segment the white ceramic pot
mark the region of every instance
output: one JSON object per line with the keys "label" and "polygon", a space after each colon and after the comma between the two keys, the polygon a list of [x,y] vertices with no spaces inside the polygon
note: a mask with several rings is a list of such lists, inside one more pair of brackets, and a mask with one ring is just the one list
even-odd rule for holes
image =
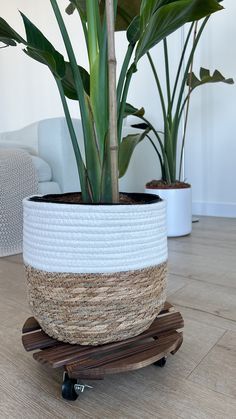
{"label": "white ceramic pot", "polygon": [[105,205],[69,204],[37,201],[28,199],[24,199],[24,258],[28,288],[28,297],[33,314],[45,332],[56,339],[72,343],[89,344],[96,345],[127,338],[137,335],[148,328],[162,307],[165,300],[167,251],[166,228],[166,205],[164,201],[157,200],[156,196],[140,194],[141,204]]}
{"label": "white ceramic pot", "polygon": [[192,230],[192,193],[191,186],[187,188],[165,189],[152,189],[146,188],[145,192],[154,194],[158,195],[167,202],[167,237],[175,237],[184,236],[190,234]]}

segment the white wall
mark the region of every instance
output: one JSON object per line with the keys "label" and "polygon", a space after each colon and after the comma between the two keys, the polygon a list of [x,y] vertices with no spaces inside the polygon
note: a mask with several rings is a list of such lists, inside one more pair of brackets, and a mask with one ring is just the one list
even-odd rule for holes
{"label": "white wall", "polygon": [[[185,175],[193,186],[194,212],[221,215],[236,215],[236,188],[232,186],[235,175],[234,156],[235,156],[234,125],[235,102],[236,96],[235,87],[219,85],[203,88],[195,93],[192,103],[185,158]],[[0,131],[14,130],[41,119],[59,116],[63,114],[56,86],[47,68],[31,60],[21,52],[21,47],[3,49],[0,53],[0,81],[1,93],[0,108],[1,118]],[[218,68],[227,76],[235,76],[236,53],[233,41],[236,35],[234,20],[236,9],[235,0],[224,0],[227,10],[212,17],[201,44],[196,62],[196,69],[198,63],[211,69]],[[31,2],[27,0],[12,0],[2,5],[0,14],[18,31],[24,35],[23,25],[18,10],[24,12],[48,37],[58,50],[65,52],[49,1],[38,2]],[[153,77],[145,57],[139,65],[139,70],[134,77],[129,94],[129,101],[136,106],[144,106],[148,117],[158,128],[162,126],[160,108],[155,91]],[[142,191],[146,181],[159,177],[160,173],[157,160],[149,143],[145,141],[137,147],[126,177],[121,182],[121,189]],[[86,66],[86,57],[81,28],[76,15],[64,17],[76,49],[80,64]],[[172,36],[171,63],[174,63],[181,46],[181,33]],[[125,34],[117,34],[117,56],[119,65],[125,52]],[[156,64],[160,66],[162,50],[155,48],[153,54]],[[78,107],[72,102],[71,109],[73,117],[79,117]],[[63,10],[66,4],[65,0],[58,0]]]}
{"label": "white wall", "polygon": [[[193,93],[187,141],[185,164],[185,175],[193,186],[193,211],[198,214],[204,214],[236,217],[236,189],[235,185],[236,173],[236,137],[235,133],[236,127],[236,85],[215,84],[201,87]],[[236,4],[235,0],[225,0],[223,3],[225,10],[212,16],[203,35],[195,66],[197,72],[201,65],[213,71],[217,68],[226,77],[233,77],[236,83],[236,28],[235,24]]]}

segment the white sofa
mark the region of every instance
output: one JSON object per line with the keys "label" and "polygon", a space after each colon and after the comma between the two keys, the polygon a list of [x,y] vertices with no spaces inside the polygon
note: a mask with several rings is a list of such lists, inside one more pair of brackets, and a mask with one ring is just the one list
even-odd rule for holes
{"label": "white sofa", "polygon": [[[43,120],[27,126],[19,130],[8,132],[0,133],[0,151],[5,148],[22,149],[26,151],[30,154],[38,176],[39,182],[39,186],[38,190],[40,194],[64,192],[78,190],[78,175],[74,156],[65,118],[54,118],[52,119]],[[76,131],[81,135],[81,125],[79,120],[75,120],[74,123]]]}
{"label": "white sofa", "polygon": [[[0,256],[6,256],[14,254],[21,253],[22,249],[23,216],[22,205],[22,199],[27,196],[34,194],[51,194],[64,192],[68,191],[79,190],[79,182],[78,175],[72,148],[66,124],[64,118],[56,118],[54,119],[41,121],[30,125],[20,130],[2,133],[0,135]],[[80,125],[80,121],[74,121],[75,127],[79,131]]]}

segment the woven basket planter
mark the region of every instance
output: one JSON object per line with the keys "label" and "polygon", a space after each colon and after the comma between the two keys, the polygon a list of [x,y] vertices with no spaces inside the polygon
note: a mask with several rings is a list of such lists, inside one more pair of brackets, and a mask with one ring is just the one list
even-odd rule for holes
{"label": "woven basket planter", "polygon": [[118,205],[92,205],[39,202],[29,199],[24,199],[24,253],[29,301],[33,314],[45,332],[52,337],[65,342],[87,345],[97,345],[121,340],[138,335],[148,328],[162,307],[165,301],[167,249],[166,228],[166,214],[165,203],[153,195],[138,194],[142,201],[145,196],[146,203]]}

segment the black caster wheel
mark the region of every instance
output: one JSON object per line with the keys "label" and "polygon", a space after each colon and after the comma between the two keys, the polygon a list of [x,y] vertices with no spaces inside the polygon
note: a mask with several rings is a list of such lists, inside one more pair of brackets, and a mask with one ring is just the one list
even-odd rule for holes
{"label": "black caster wheel", "polygon": [[78,394],[76,392],[74,387],[77,382],[77,380],[75,379],[70,379],[68,375],[68,374],[64,373],[64,378],[62,386],[62,397],[67,400],[74,401],[78,398]]}
{"label": "black caster wheel", "polygon": [[155,364],[153,365],[163,368],[165,366],[167,358],[165,357],[162,358],[157,361],[153,363]]}

